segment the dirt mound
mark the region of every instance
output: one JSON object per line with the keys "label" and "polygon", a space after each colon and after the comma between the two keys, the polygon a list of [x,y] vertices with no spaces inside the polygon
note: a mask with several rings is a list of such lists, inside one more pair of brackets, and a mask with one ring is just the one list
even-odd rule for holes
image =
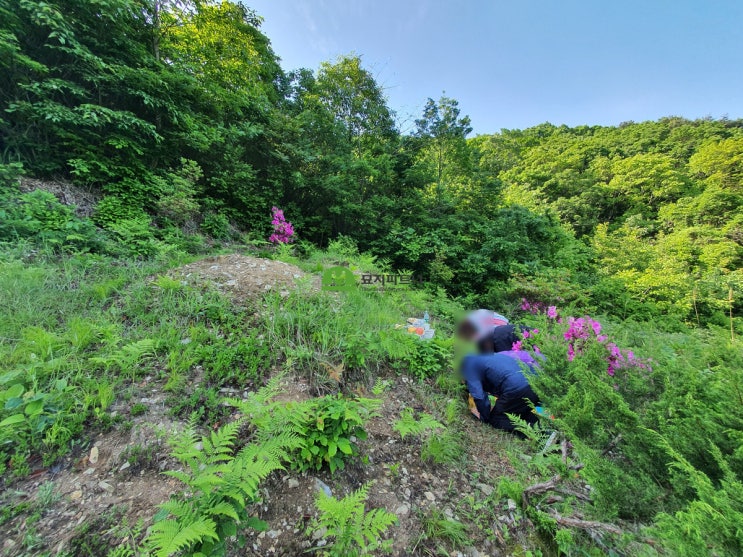
{"label": "dirt mound", "polygon": [[303,272],[299,267],[279,261],[236,254],[210,257],[188,264],[173,271],[170,275],[188,283],[211,282],[221,290],[241,301],[257,298],[270,291],[277,291],[283,296],[288,295],[291,290],[297,287],[298,282],[306,277],[313,290],[320,290],[320,278]]}
{"label": "dirt mound", "polygon": [[74,205],[77,216],[82,217],[88,217],[93,214],[95,207],[101,196],[99,192],[77,186],[65,181],[48,181],[29,178],[21,178],[19,182],[19,187],[22,192],[30,192],[36,190],[42,190],[51,193],[57,197],[61,203],[68,205]]}

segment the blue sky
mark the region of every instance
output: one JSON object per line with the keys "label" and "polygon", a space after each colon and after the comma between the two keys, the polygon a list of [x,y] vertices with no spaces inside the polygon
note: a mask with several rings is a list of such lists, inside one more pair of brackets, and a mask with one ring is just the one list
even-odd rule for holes
{"label": "blue sky", "polygon": [[547,121],[557,124],[617,124],[628,120],[641,121],[671,115],[690,117],[743,117],[743,0],[245,0],[266,20],[263,27],[286,70],[301,67],[316,69],[321,62],[348,53],[358,53],[383,86],[391,106],[397,113],[403,130],[409,129],[428,97],[438,98],[443,92],[459,101],[463,112],[471,116],[475,133],[489,133],[504,128],[523,128]]}

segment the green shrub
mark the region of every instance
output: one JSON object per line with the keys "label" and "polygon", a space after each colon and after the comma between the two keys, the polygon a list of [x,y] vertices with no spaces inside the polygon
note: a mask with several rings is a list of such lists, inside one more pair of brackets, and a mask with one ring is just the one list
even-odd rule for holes
{"label": "green shrub", "polygon": [[78,218],[71,207],[63,204],[51,193],[41,190],[37,190],[24,194],[10,194],[0,196],[0,240],[14,241],[20,238],[27,238],[37,244],[44,244],[57,251],[87,251],[100,249],[102,245],[94,225],[87,219]]}
{"label": "green shrub", "polygon": [[13,162],[5,164],[0,163],[0,190],[5,191],[17,190],[20,178],[23,176],[23,164],[20,162]]}
{"label": "green shrub", "polygon": [[318,470],[327,465],[331,472],[345,467],[345,461],[359,454],[356,440],[366,439],[367,435],[363,425],[373,415],[375,410],[381,405],[381,401],[361,398],[349,399],[337,394],[311,400],[301,404],[293,420],[302,443],[301,449],[292,464],[299,471]]}
{"label": "green shrub", "polygon": [[656,518],[656,523],[651,530],[662,541],[663,547],[674,555],[681,557],[712,554],[722,557],[733,557],[743,554],[743,482],[726,464],[719,450],[713,448],[710,455],[723,469],[724,475],[718,486],[706,475],[695,468],[679,454],[668,447],[669,452],[675,460],[673,466],[686,476],[696,495],[694,499],[674,514],[662,513]]}
{"label": "green shrub", "polygon": [[199,206],[195,198],[196,194],[196,184],[203,175],[202,170],[196,162],[182,158],[180,160],[181,166],[177,170],[167,172],[165,176],[155,178],[156,184],[159,191],[159,197],[155,205],[158,217],[176,225],[182,225],[192,220],[199,210]]}
{"label": "green shrub", "polygon": [[108,227],[113,232],[118,243],[117,248],[121,249],[126,256],[147,258],[158,254],[163,247],[153,236],[153,231],[149,217],[141,217],[139,218],[122,220],[110,223]]}
{"label": "green shrub", "polygon": [[25,216],[37,226],[40,231],[58,231],[64,229],[69,221],[73,218],[73,212],[71,208],[63,204],[51,193],[41,190],[36,190],[19,196]]}
{"label": "green shrub", "polygon": [[410,355],[407,360],[408,371],[417,379],[421,381],[434,376],[450,368],[453,354],[453,342],[452,338],[446,339],[435,338],[430,340],[422,340],[418,342],[416,348]]}
{"label": "green shrub", "polygon": [[199,228],[206,234],[216,239],[224,240],[229,238],[231,231],[229,219],[225,214],[218,212],[208,212],[203,215],[203,218]]}
{"label": "green shrub", "polygon": [[280,433],[290,431],[298,437],[299,443],[292,456],[292,466],[299,471],[318,470],[327,465],[331,472],[345,467],[345,461],[359,454],[357,441],[368,437],[363,425],[375,414],[381,403],[380,399],[348,398],[338,394],[296,402],[269,402],[280,390],[280,378],[275,378],[256,393],[251,393],[247,399],[227,399],[227,403],[238,408],[259,431]]}
{"label": "green shrub", "polygon": [[93,217],[93,221],[100,226],[104,228],[111,229],[119,222],[133,220],[147,220],[148,218],[142,208],[121,197],[109,195],[99,201],[95,209]]}

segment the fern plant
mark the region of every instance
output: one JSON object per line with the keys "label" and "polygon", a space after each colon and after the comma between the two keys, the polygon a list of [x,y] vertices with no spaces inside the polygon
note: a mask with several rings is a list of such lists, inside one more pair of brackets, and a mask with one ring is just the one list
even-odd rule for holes
{"label": "fern plant", "polygon": [[319,470],[327,465],[331,472],[345,467],[345,461],[359,453],[356,440],[366,439],[367,434],[363,426],[369,418],[373,417],[381,404],[381,400],[364,398],[348,398],[338,394],[297,402],[282,403],[270,402],[278,390],[279,381],[273,381],[257,393],[251,395],[246,400],[228,399],[227,403],[237,407],[247,418],[249,422],[265,435],[277,435],[283,432],[290,432],[299,438],[298,445],[292,455],[292,466],[300,471]]}
{"label": "fern plant", "polygon": [[340,500],[319,491],[316,500],[316,506],[320,514],[310,527],[315,531],[324,529],[327,536],[334,539],[321,553],[327,557],[364,557],[377,550],[388,552],[391,548],[391,540],[382,540],[381,538],[389,527],[397,522],[397,516],[383,509],[372,509],[366,513],[365,506],[371,484],[368,483]]}
{"label": "fern plant", "polygon": [[90,362],[101,366],[107,371],[115,370],[113,371],[129,372],[133,382],[136,375],[136,365],[144,360],[155,356],[155,342],[151,339],[141,339],[141,340],[125,345],[112,353],[105,356],[98,356],[89,358]]}
{"label": "fern plant", "polygon": [[420,436],[430,431],[444,428],[444,425],[437,421],[429,414],[420,412],[416,420],[415,411],[411,408],[405,408],[402,413],[400,419],[393,424],[393,430],[398,432],[403,440],[407,435]]}
{"label": "fern plant", "polygon": [[248,515],[248,506],[257,500],[259,483],[275,470],[282,469],[290,451],[298,447],[299,439],[289,432],[269,436],[257,435],[257,440],[233,454],[239,428],[245,421],[239,420],[228,424],[208,436],[198,437],[194,429],[195,420],[191,420],[187,428],[173,439],[173,455],[183,466],[182,470],[165,472],[184,484],[185,490],[162,505],[145,545],[154,557],[167,557],[176,554],[194,557],[226,555],[227,539],[237,534],[239,525],[261,529],[265,528],[265,523]]}

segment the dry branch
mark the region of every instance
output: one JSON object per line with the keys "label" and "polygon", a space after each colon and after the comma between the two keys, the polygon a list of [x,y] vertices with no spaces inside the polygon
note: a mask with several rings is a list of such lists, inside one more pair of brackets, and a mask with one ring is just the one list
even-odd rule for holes
{"label": "dry branch", "polygon": [[550,510],[550,515],[559,525],[587,530],[602,530],[616,535],[620,535],[624,532],[620,528],[612,524],[605,523],[594,521],[583,520],[559,515],[555,510]]}

